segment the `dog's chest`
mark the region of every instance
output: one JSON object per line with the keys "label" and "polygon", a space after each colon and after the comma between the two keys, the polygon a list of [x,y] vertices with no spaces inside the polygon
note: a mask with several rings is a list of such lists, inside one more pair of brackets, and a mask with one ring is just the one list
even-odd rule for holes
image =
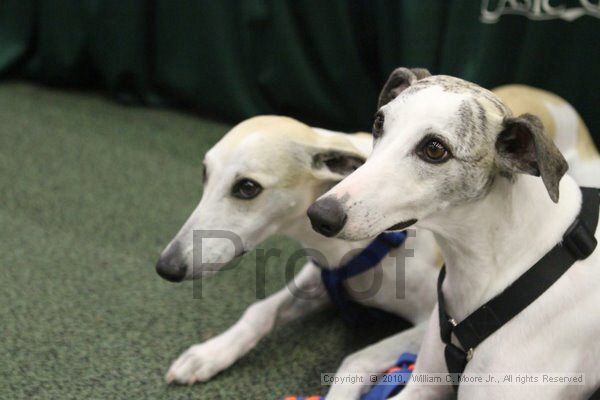
{"label": "dog's chest", "polygon": [[435,282],[439,270],[437,266],[438,251],[432,233],[420,230],[415,234],[409,234],[403,246],[391,252],[382,261],[380,265],[360,275],[354,277],[345,282],[348,293],[357,302],[370,307],[379,308],[402,317],[414,323],[427,320],[436,302]]}
{"label": "dog's chest", "polygon": [[417,260],[425,261],[414,257],[399,258],[395,257],[387,257],[382,264],[360,275],[354,277],[345,282],[346,289],[350,296],[355,301],[366,306],[382,309],[386,311],[400,316],[414,323],[425,320],[429,317],[435,303],[435,276],[439,270]]}
{"label": "dog's chest", "polygon": [[346,289],[354,301],[367,306],[381,309],[399,315],[404,316],[406,309],[402,303],[402,296],[396,296],[397,291],[396,270],[392,268],[386,269],[380,265],[350,279],[345,283]]}

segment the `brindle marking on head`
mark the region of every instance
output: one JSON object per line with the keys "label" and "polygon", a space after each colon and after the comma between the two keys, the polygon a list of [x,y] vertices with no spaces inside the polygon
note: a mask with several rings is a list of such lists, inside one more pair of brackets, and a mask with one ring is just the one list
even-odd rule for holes
{"label": "brindle marking on head", "polygon": [[511,111],[490,91],[470,82],[454,77],[442,75],[436,75],[417,81],[401,94],[408,95],[433,86],[437,86],[446,92],[459,94],[462,93],[473,93],[473,97],[488,102],[496,108],[497,113],[503,116],[512,116]]}
{"label": "brindle marking on head", "polygon": [[483,106],[479,100],[475,98],[473,101],[475,105],[476,109],[476,117],[478,121],[479,124],[483,130],[487,130],[487,118],[485,110]]}
{"label": "brindle marking on head", "polygon": [[461,161],[475,162],[485,156],[481,153],[473,154],[473,150],[481,147],[476,145],[482,141],[489,141],[494,139],[481,134],[488,131],[490,122],[488,118],[488,113],[495,114],[500,118],[504,118],[512,116],[510,109],[492,92],[477,85],[452,76],[436,75],[417,81],[401,95],[407,96],[431,87],[439,87],[445,92],[470,95],[460,105],[458,110],[459,118],[455,126],[450,126],[465,140],[460,143],[461,148],[457,155]]}
{"label": "brindle marking on head", "polygon": [[513,115],[511,112],[495,94],[475,84],[451,76],[437,75],[417,81],[403,92],[400,97],[405,97],[431,87],[439,87],[445,92],[470,95],[460,105],[458,111],[459,117],[455,123],[449,127],[459,134],[463,140],[453,145],[457,146],[454,156],[458,159],[469,163],[475,163],[485,157],[482,146],[478,146],[482,141],[487,142],[494,139],[482,134],[488,131],[490,122],[488,118],[488,113],[497,115],[499,120]]}
{"label": "brindle marking on head", "polygon": [[488,125],[485,110],[479,101],[473,98],[463,100],[459,106],[457,114],[459,118],[453,122],[449,123],[449,128],[455,132],[462,140],[454,145],[456,152],[455,157],[461,161],[472,164],[476,163],[485,157],[486,152],[482,150],[481,142],[489,142],[490,140],[486,135],[482,135],[482,132],[486,132]]}

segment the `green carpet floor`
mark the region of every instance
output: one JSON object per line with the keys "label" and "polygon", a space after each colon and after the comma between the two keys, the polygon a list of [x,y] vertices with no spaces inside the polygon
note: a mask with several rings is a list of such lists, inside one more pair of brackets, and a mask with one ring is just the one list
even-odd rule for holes
{"label": "green carpet floor", "polygon": [[[210,382],[191,386],[167,386],[162,378],[172,360],[192,344],[205,340],[230,326],[256,297],[254,253],[248,254],[239,266],[203,282],[202,299],[194,299],[191,282],[172,284],[157,277],[153,263],[201,197],[201,161],[204,153],[227,131],[228,126],[169,111],[124,107],[96,95],[62,92],[21,83],[3,83],[0,92],[0,399],[275,399],[278,395],[324,393],[327,389],[320,385],[320,372],[334,371],[344,355],[390,332],[387,327],[350,332],[333,311],[326,311],[276,330],[251,353]],[[283,268],[274,261],[267,266],[267,293],[273,292],[284,284]],[[297,245],[283,238],[272,238],[263,247],[277,246],[289,255]]]}

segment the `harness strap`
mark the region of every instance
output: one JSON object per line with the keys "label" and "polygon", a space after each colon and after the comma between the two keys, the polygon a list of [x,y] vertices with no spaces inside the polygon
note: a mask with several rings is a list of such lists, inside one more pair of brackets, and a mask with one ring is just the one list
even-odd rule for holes
{"label": "harness strap", "polygon": [[598,388],[592,395],[588,400],[600,400],[600,388]]}
{"label": "harness strap", "polygon": [[[598,211],[600,204],[600,190],[593,188],[582,188],[582,207],[578,216],[563,236],[562,242],[556,245],[533,266],[502,292],[458,323],[447,312],[442,287],[445,276],[445,266],[440,272],[437,289],[438,293],[440,333],[442,341],[446,344],[445,351],[446,364],[450,373],[462,373],[473,354],[475,348],[483,341],[538,298],[560,278],[576,261],[586,259],[596,249],[597,241],[594,235],[598,221]],[[453,333],[462,347],[461,349],[450,341]]]}
{"label": "harness strap", "polygon": [[336,268],[328,268],[320,264],[314,258],[312,262],[321,269],[321,278],[332,303],[337,307],[345,321],[352,325],[356,325],[360,320],[371,319],[377,320],[383,317],[387,318],[392,315],[381,310],[366,307],[352,301],[344,286],[344,281],[353,277],[361,274],[378,265],[389,252],[403,244],[406,239],[407,235],[404,231],[400,232],[385,232],[379,235],[364,249],[345,264]]}

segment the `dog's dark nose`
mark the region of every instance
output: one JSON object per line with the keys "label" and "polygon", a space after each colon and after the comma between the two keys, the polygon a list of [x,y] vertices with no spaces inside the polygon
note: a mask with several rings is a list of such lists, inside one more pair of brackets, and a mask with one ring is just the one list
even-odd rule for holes
{"label": "dog's dark nose", "polygon": [[346,215],[340,203],[332,197],[327,197],[313,203],[307,210],[307,214],[311,222],[313,229],[325,236],[330,237],[334,236],[342,230],[346,222]]}
{"label": "dog's dark nose", "polygon": [[172,257],[166,256],[161,256],[158,261],[156,265],[156,272],[163,278],[169,281],[174,282],[181,282],[185,278],[186,274],[186,267],[179,262],[175,263]]}

